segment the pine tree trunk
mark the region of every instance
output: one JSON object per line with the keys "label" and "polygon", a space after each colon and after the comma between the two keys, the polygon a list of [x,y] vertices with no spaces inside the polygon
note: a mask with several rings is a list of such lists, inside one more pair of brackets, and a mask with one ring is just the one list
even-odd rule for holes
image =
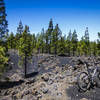
{"label": "pine tree trunk", "polygon": [[42,55],[44,52],[44,48],[42,48]]}
{"label": "pine tree trunk", "polygon": [[50,45],[48,43],[48,54],[50,54]]}
{"label": "pine tree trunk", "polygon": [[25,79],[27,76],[27,57],[25,55]]}
{"label": "pine tree trunk", "polygon": [[55,57],[57,53],[57,48],[55,44]]}
{"label": "pine tree trunk", "polygon": [[73,51],[73,57],[74,55],[74,49]]}
{"label": "pine tree trunk", "polygon": [[51,48],[49,43],[48,49],[48,53],[51,54]]}

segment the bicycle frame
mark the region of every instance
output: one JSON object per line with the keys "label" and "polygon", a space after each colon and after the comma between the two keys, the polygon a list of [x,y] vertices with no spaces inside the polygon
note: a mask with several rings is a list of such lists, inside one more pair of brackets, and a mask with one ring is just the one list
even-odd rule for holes
{"label": "bicycle frame", "polygon": [[[100,75],[100,68],[99,70],[100,66],[99,68],[95,65],[100,64],[100,62],[96,63],[98,62],[92,63],[95,64],[91,66],[94,68],[89,68],[90,64],[89,66],[87,62],[84,62],[85,67],[87,71],[84,71],[79,74],[78,79],[78,85],[80,90],[85,91],[91,87],[89,86],[95,86],[100,87],[100,76],[97,75]],[[83,76],[82,77],[82,75],[83,75]],[[85,86],[85,87],[84,88],[84,86]]]}
{"label": "bicycle frame", "polygon": [[97,72],[97,66],[94,70],[93,74],[92,75],[92,79],[94,77],[96,72]]}
{"label": "bicycle frame", "polygon": [[94,83],[94,76],[96,75],[97,71],[97,65],[96,67],[94,63],[94,66],[93,73],[91,69],[91,71],[89,71],[88,64],[86,62],[85,65],[87,68],[87,70],[90,82]]}

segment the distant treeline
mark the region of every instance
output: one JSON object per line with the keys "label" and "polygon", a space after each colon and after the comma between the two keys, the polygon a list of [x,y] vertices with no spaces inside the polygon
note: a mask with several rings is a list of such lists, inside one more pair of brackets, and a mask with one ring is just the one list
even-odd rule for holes
{"label": "distant treeline", "polygon": [[[7,37],[7,48],[10,49],[19,49],[20,43],[22,39],[25,39],[25,37],[23,37],[24,32],[27,36],[28,39],[29,37],[30,43],[31,44],[29,44],[33,50],[33,53],[46,53],[58,55],[75,56],[83,56],[81,55],[90,56],[96,56],[100,54],[100,41],[99,41],[100,37],[100,33],[98,33],[98,37],[99,39],[97,41],[91,42],[89,39],[89,35],[88,28],[87,26],[84,34],[84,36],[82,36],[81,40],[78,40],[78,36],[76,30],[73,31],[75,32],[71,32],[71,29],[69,32],[67,36],[63,36],[63,35],[60,29],[58,24],[56,24],[54,28],[52,19],[50,19],[49,25],[47,30],[42,29],[41,33],[39,35],[39,33],[35,35],[35,34],[30,33],[29,26],[26,25],[25,28],[23,26],[21,20],[19,23],[19,27],[18,25],[16,34],[14,33],[9,34]],[[26,43],[27,45],[29,42],[28,40]],[[24,42],[22,46],[25,44]]]}

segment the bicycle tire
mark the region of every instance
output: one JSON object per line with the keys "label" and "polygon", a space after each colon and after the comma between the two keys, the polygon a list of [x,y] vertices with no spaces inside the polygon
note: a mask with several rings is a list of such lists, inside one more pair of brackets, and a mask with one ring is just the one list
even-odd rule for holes
{"label": "bicycle tire", "polygon": [[[84,92],[87,91],[90,88],[90,81],[89,80],[88,74],[86,72],[83,72],[79,74],[78,78],[77,78],[78,86],[80,90],[84,91]],[[83,82],[82,83],[80,83],[80,78],[82,74],[85,74],[83,75],[84,77],[82,77]],[[87,80],[85,80],[85,78],[88,79],[88,83],[84,82],[84,80],[87,81]],[[85,83],[86,86],[84,87],[81,85]],[[84,78],[84,80],[83,79]],[[84,75],[85,75],[85,76]]]}
{"label": "bicycle tire", "polygon": [[97,77],[97,87],[100,88],[100,72],[98,72]]}

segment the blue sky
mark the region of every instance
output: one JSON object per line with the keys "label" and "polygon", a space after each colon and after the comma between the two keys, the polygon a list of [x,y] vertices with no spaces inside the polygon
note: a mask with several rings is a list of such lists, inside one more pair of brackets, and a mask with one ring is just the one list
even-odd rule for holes
{"label": "blue sky", "polygon": [[79,37],[79,40],[84,34],[85,28],[88,27],[89,27],[90,38],[91,40],[95,40],[99,37],[97,37],[97,33],[100,32],[100,0],[5,0],[6,5],[7,19],[9,23],[9,30],[15,33],[16,31],[16,29],[20,20],[22,20],[24,26],[26,24],[30,26],[30,29],[31,33],[36,33],[40,32],[42,28],[47,29],[50,18],[52,18],[55,26],[56,22],[57,24],[58,22],[59,26],[63,33],[64,34],[68,35],[69,30],[71,29],[73,33],[73,31],[75,28]]}

